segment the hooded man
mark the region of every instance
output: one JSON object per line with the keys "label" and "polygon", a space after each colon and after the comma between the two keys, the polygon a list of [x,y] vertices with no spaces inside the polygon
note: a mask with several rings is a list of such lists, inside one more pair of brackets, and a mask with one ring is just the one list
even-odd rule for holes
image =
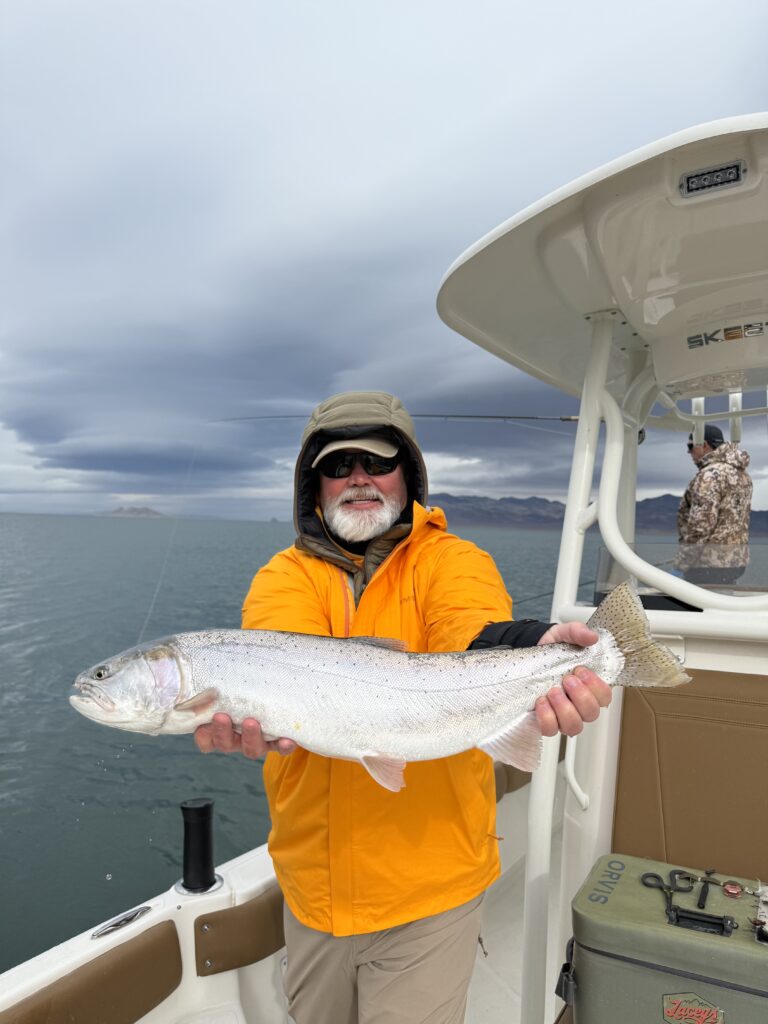
{"label": "hooded man", "polygon": [[675,562],[686,580],[697,583],[727,584],[735,582],[744,572],[749,562],[749,530],[751,510],[752,482],[747,470],[751,457],[734,443],[725,442],[721,429],[712,424],[706,424],[703,444],[694,444],[693,435],[689,435],[687,449],[697,467],[697,474],[689,484],[679,506],[677,520],[680,549]]}
{"label": "hooded man", "polygon": [[[195,734],[200,750],[240,751],[250,758],[267,754],[263,774],[272,820],[268,846],[284,896],[287,967],[284,982],[290,1013],[296,1024],[418,1024],[461,1024],[479,936],[480,906],[484,891],[499,875],[493,762],[477,748],[445,759],[410,763],[406,769],[406,788],[396,795],[376,784],[359,763],[316,756],[285,738],[265,740],[256,721],[246,720],[239,735],[224,714]],[[336,636],[373,636],[403,639],[411,652],[439,652],[502,644],[524,646],[561,641],[587,646],[597,638],[583,623],[555,624],[511,621],[511,601],[490,555],[448,532],[442,510],[427,507],[427,472],[410,416],[395,397],[381,392],[351,392],[332,397],[315,408],[304,432],[295,475],[295,545],[273,557],[255,576],[243,607],[243,627]],[[587,669],[579,669],[538,703],[537,716],[543,735],[577,734],[610,700],[610,687]]]}

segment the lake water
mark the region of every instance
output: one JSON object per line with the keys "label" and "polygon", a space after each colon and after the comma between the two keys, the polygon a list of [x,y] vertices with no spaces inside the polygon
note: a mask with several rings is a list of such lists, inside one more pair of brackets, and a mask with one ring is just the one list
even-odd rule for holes
{"label": "lake water", "polygon": [[[66,698],[79,671],[144,639],[187,630],[239,627],[241,602],[255,570],[275,552],[293,543],[293,527],[286,523],[16,515],[0,515],[0,931],[0,972],[172,886],[181,876],[182,824],[179,802],[204,795],[215,800],[215,857],[220,863],[266,841],[268,820],[259,764],[236,757],[199,755],[190,736],[154,738],[119,732],[90,723],[71,709]],[[552,532],[466,528],[456,531],[492,553],[515,601],[515,617],[547,618],[560,537]],[[594,578],[599,538],[588,534],[583,579]],[[589,583],[580,596],[592,596]]]}

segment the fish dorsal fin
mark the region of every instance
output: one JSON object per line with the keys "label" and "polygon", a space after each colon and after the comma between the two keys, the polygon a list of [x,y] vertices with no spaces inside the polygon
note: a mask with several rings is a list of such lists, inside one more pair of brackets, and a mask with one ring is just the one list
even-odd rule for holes
{"label": "fish dorsal fin", "polygon": [[542,736],[535,712],[528,711],[501,730],[479,743],[478,747],[497,760],[514,766],[521,770],[531,772],[538,766],[541,756]]}
{"label": "fish dorsal fin", "polygon": [[406,762],[401,758],[394,756],[378,753],[367,753],[361,759],[361,763],[375,781],[383,787],[393,792],[398,792],[405,787],[404,772]]}
{"label": "fish dorsal fin", "polygon": [[207,711],[214,706],[219,699],[219,691],[214,688],[207,688],[189,698],[174,705],[173,712],[189,713],[199,715]]}
{"label": "fish dorsal fin", "polygon": [[406,643],[400,639],[365,636],[356,636],[345,638],[350,642],[382,648],[402,653],[408,653],[408,647]]}

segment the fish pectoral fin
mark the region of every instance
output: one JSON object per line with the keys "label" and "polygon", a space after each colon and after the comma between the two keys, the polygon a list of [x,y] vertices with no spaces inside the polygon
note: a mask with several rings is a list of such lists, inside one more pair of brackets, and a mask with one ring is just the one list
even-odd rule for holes
{"label": "fish pectoral fin", "polygon": [[173,712],[189,713],[198,715],[211,709],[219,699],[220,694],[218,690],[214,688],[207,688],[188,699],[174,705]]}
{"label": "fish pectoral fin", "polygon": [[379,785],[393,792],[398,792],[405,787],[404,775],[403,775],[406,763],[402,758],[378,753],[368,753],[359,760],[362,765]]}
{"label": "fish pectoral fin", "polygon": [[531,711],[518,718],[498,732],[478,744],[479,748],[495,759],[524,771],[532,772],[538,765],[541,757],[542,737],[535,712]]}

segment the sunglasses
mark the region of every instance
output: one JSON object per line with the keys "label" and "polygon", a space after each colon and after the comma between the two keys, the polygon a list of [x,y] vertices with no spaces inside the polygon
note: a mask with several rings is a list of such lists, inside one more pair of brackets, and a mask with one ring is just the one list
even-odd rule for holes
{"label": "sunglasses", "polygon": [[365,473],[370,476],[386,475],[392,473],[401,461],[401,456],[399,452],[391,458],[387,458],[370,453],[354,451],[341,451],[331,453],[321,460],[317,468],[324,477],[331,479],[345,478],[350,476],[356,463],[360,463]]}
{"label": "sunglasses", "polygon": [[691,452],[693,449],[694,445],[692,442],[688,442],[687,444],[687,448],[688,452]]}

